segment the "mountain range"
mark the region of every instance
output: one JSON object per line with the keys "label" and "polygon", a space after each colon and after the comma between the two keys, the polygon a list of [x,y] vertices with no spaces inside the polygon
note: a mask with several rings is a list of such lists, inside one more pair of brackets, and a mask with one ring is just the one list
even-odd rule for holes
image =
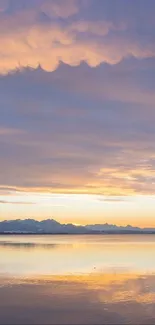
{"label": "mountain range", "polygon": [[145,228],[133,227],[129,225],[124,227],[105,223],[106,224],[95,224],[82,226],[78,226],[73,224],[62,224],[53,219],[48,219],[39,221],[32,219],[18,219],[14,220],[6,220],[0,222],[0,234],[9,233],[16,233],[49,234],[95,234],[106,233],[110,234],[133,233],[155,233],[155,228]]}

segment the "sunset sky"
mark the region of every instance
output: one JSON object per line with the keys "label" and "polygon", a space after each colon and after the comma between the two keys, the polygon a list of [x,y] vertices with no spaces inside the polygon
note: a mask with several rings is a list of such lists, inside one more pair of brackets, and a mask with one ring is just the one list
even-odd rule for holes
{"label": "sunset sky", "polygon": [[122,225],[155,226],[155,0],[4,0],[0,0],[0,219],[33,218],[38,219],[53,218],[63,223],[71,222],[76,224],[103,223],[107,222]]}

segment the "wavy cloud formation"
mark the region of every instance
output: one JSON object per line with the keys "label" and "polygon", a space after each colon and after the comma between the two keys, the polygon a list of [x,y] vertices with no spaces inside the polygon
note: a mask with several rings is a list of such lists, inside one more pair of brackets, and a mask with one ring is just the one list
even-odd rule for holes
{"label": "wavy cloud formation", "polygon": [[[1,1],[0,28],[0,38],[1,42],[0,57],[0,73],[5,74],[14,69],[30,66],[30,67],[37,68],[39,64],[45,71],[54,71],[58,66],[61,61],[72,66],[78,65],[83,61],[87,62],[91,67],[95,67],[103,63],[116,64],[126,57],[132,56],[136,58],[148,58],[155,57],[155,47],[154,42],[142,39],[141,35],[133,34],[133,29],[130,30],[130,25],[123,21],[117,22],[105,18],[104,16],[99,20],[92,16],[85,19],[87,11],[92,12],[91,1],[86,4],[82,1],[67,0],[63,1],[55,0],[51,1],[45,0],[32,2],[30,7],[24,0],[19,7],[20,1],[17,0],[9,2]],[[106,10],[106,4],[101,8]]]}

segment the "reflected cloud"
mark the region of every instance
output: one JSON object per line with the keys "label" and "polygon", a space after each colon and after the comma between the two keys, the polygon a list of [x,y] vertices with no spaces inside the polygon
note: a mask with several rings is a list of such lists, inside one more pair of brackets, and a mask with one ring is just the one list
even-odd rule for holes
{"label": "reflected cloud", "polygon": [[[104,324],[134,324],[153,324],[155,320],[155,276],[133,274],[119,275],[99,274],[95,276],[82,276],[78,277],[72,276],[50,277],[18,279],[9,280],[5,279],[1,280],[4,285],[0,287],[0,291],[3,296],[0,306],[1,318],[2,321],[12,323],[12,319],[23,324],[26,319],[27,323],[34,322],[48,324]],[[6,313],[6,305],[10,312]],[[16,300],[13,299],[16,295]]]}

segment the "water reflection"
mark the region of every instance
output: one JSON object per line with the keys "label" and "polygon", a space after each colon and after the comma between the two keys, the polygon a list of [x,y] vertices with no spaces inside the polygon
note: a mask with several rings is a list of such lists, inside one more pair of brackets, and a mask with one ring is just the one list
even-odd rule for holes
{"label": "water reflection", "polygon": [[155,324],[155,259],[153,258],[155,249],[155,236],[134,235],[122,236],[34,236],[7,236],[0,236],[0,324],[120,324]]}
{"label": "water reflection", "polygon": [[97,274],[95,275],[66,276],[40,277],[21,279],[12,279],[9,286],[6,281],[4,286],[0,288],[0,307],[1,323],[18,324],[96,324],[155,324],[155,275],[117,274]]}
{"label": "water reflection", "polygon": [[18,249],[16,250],[21,249],[32,249],[36,248],[39,249],[41,248],[46,249],[50,249],[58,247],[61,244],[57,244],[47,243],[48,244],[43,243],[39,244],[40,243],[34,243],[28,242],[26,243],[22,242],[20,243],[16,242],[2,241],[0,243],[0,248],[4,248],[7,247],[5,248]]}

